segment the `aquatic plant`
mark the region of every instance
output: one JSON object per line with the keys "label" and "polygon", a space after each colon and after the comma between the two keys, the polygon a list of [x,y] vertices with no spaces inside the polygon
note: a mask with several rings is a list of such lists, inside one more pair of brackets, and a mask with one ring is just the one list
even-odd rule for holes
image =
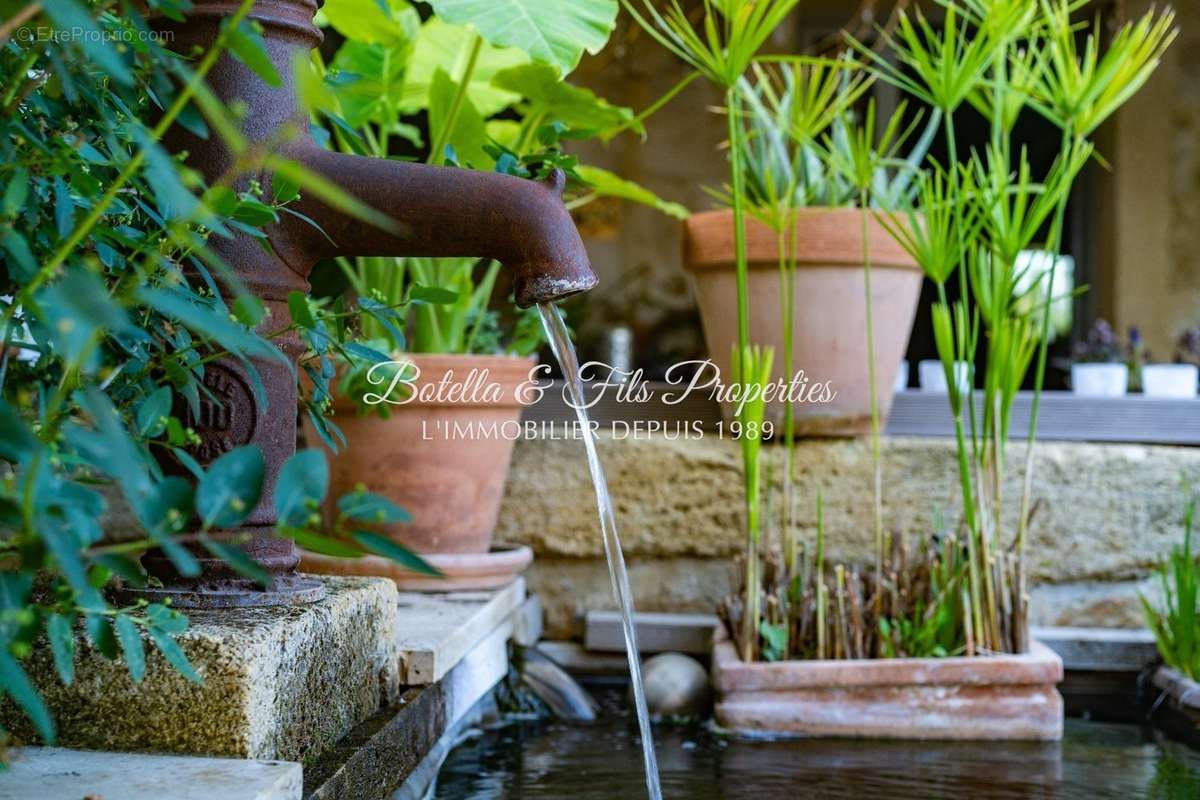
{"label": "aquatic plant", "polygon": [[[847,43],[875,76],[931,107],[945,138],[949,163],[898,161],[893,143],[903,140],[899,114],[883,127],[879,141],[872,123],[847,136],[839,147],[829,134],[823,140],[826,163],[841,177],[840,192],[852,187],[865,222],[873,214],[919,264],[938,290],[932,313],[935,344],[947,376],[948,399],[954,420],[962,519],[909,550],[899,533],[887,534],[882,520],[878,423],[873,424],[875,563],[862,571],[848,564],[825,568],[823,523],[818,510],[818,541],[812,562],[785,553],[774,571],[772,553],[754,574],[764,595],[762,624],[733,624],[757,610],[749,584],[741,587],[746,599],[724,606],[733,631],[758,630],[758,643],[739,642],[743,655],[788,653],[802,657],[877,657],[1025,651],[1028,643],[1025,544],[1032,504],[1033,455],[1050,322],[1053,287],[1066,204],[1077,175],[1094,155],[1089,135],[1146,81],[1174,36],[1172,13],[1152,12],[1121,28],[1105,50],[1094,29],[1077,51],[1072,16],[1081,6],[1060,0],[968,0],[946,4],[942,26],[935,26],[920,12],[899,11],[894,31],[879,31],[887,54],[847,36]],[[1005,535],[1000,511],[1013,399],[1032,372],[1034,392],[1016,531]],[[1011,147],[1012,129],[1022,109],[1031,108],[1062,129],[1061,148],[1048,173],[1035,177],[1026,153]],[[966,103],[983,114],[991,126],[988,145],[959,161],[954,115]],[[750,143],[761,177],[754,182],[759,197],[775,201],[777,177],[796,163],[793,156]],[[882,166],[914,172],[900,207],[873,209],[870,197]],[[984,356],[980,389],[954,381],[955,363],[974,361]],[[1027,275],[1030,248],[1044,252],[1052,267],[1038,276]],[[961,288],[961,298],[951,303],[946,288],[955,279]],[[752,118],[764,115],[752,104]],[[1048,227],[1047,240],[1034,241]]]}
{"label": "aquatic plant", "polygon": [[1169,557],[1156,569],[1162,591],[1161,605],[1157,605],[1143,594],[1139,595],[1147,625],[1155,635],[1158,652],[1165,663],[1193,680],[1200,680],[1200,578],[1200,558],[1193,552],[1192,537],[1197,500],[1192,497],[1187,506],[1183,517],[1184,535],[1182,543],[1173,547]]}
{"label": "aquatic plant", "polygon": [[[1071,17],[1082,5],[1064,0],[969,0],[961,5],[948,3],[943,27],[938,30],[921,15],[902,13],[895,36],[883,36],[897,58],[894,62],[854,39],[850,45],[871,63],[877,76],[942,111],[949,164],[932,166],[920,193],[920,212],[882,220],[936,284],[939,297],[932,310],[936,346],[946,372],[957,443],[973,639],[967,652],[1024,651],[1027,646],[1027,602],[1024,553],[1031,508],[1034,447],[1046,362],[1052,295],[1048,290],[1033,315],[1021,310],[1018,259],[1047,223],[1051,234],[1041,247],[1052,260],[1045,284],[1053,287],[1066,204],[1075,178],[1094,154],[1089,135],[1147,80],[1174,37],[1172,12],[1152,12],[1122,27],[1103,50],[1097,28],[1087,35],[1082,53],[1076,49],[1077,26]],[[1011,546],[1002,541],[1001,496],[1012,402],[1031,370],[1034,389],[1016,531]],[[1063,131],[1058,155],[1046,176],[1036,181],[1024,150],[1013,153],[1011,134],[1021,109],[1027,107],[1039,113]],[[988,147],[960,163],[956,148],[954,113],[966,101],[990,120]],[[972,384],[963,392],[952,376],[956,361],[974,362],[981,348],[987,348],[981,397]],[[963,296],[952,304],[947,299],[946,282],[956,274]]]}

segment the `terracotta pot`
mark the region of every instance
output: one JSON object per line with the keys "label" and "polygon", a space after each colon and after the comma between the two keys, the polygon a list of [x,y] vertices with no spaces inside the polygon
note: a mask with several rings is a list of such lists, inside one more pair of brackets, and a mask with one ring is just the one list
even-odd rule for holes
{"label": "terracotta pot", "polygon": [[[859,435],[870,431],[870,410],[864,287],[862,221],[857,208],[801,209],[796,220],[795,326],[793,340],[793,369],[802,371],[810,386],[826,382],[837,395],[825,402],[802,402],[794,405],[798,435]],[[727,384],[736,380],[729,368],[732,347],[737,343],[737,307],[733,215],[728,209],[693,214],[685,223],[684,264],[692,274],[709,353]],[[890,410],[897,371],[906,351],[922,283],[922,274],[917,264],[874,217],[868,223],[868,240],[871,262],[878,403],[883,420]],[[768,226],[748,216],[746,222],[751,343],[774,347],[774,378],[785,379],[777,236]],[[783,402],[770,405],[769,416],[777,423],[782,418]]]}
{"label": "terracotta pot", "polygon": [[792,661],[746,664],[739,657],[723,629],[713,644],[713,680],[719,697],[714,710],[718,724],[735,731],[900,739],[1015,740],[1060,740],[1063,728],[1063,701],[1055,687],[1064,678],[1061,657],[1039,642],[1033,641],[1027,654],[970,657]]}
{"label": "terracotta pot", "polygon": [[[353,398],[337,398],[335,421],[350,443],[337,454],[330,454],[331,482],[329,496],[335,499],[361,485],[394,501],[411,514],[411,522],[380,526],[389,537],[418,553],[439,554],[489,553],[521,411],[518,389],[528,378],[535,360],[522,357],[436,354],[404,356],[421,370],[414,382],[418,396],[404,405],[389,405],[390,418],[357,415]],[[458,385],[469,381],[474,373],[481,388],[474,396],[419,400],[421,391],[428,391],[445,379]],[[482,387],[494,387],[495,397],[488,397]],[[310,431],[309,442],[319,441]]]}

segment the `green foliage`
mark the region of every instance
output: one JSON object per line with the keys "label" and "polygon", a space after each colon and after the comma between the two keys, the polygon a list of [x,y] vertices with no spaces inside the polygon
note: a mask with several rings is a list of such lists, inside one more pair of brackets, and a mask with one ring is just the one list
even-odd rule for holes
{"label": "green foliage", "polygon": [[1167,559],[1157,570],[1162,590],[1162,604],[1158,608],[1144,594],[1140,596],[1147,625],[1154,633],[1159,654],[1166,663],[1192,680],[1200,680],[1200,579],[1200,558],[1193,552],[1192,537],[1197,502],[1194,498],[1189,501],[1184,516],[1184,536],[1182,544],[1175,546]]}
{"label": "green foliage", "polygon": [[451,23],[472,25],[492,44],[521,50],[537,61],[554,66],[564,74],[575,68],[584,52],[597,53],[605,45],[614,26],[618,8],[616,0],[430,0],[430,4],[438,15]]}
{"label": "green foliage", "polygon": [[[122,659],[135,681],[152,668],[146,642],[170,665],[198,683],[202,680],[174,639],[187,629],[187,617],[160,603],[120,602],[108,590],[115,581],[142,587],[150,581],[135,558],[157,546],[184,576],[199,573],[190,544],[204,547],[250,578],[265,579],[262,569],[241,550],[237,535],[218,534],[216,527],[236,525],[260,502],[265,488],[262,453],[239,447],[205,467],[189,451],[199,440],[189,424],[210,395],[204,372],[219,358],[240,368],[254,392],[264,394],[258,366],[269,360],[291,365],[272,340],[298,335],[313,348],[301,363],[312,384],[306,412],[331,440],[338,435],[320,416],[333,374],[332,357],[353,358],[343,309],[317,309],[286,327],[272,324],[263,303],[248,293],[210,245],[222,236],[248,235],[270,248],[261,227],[276,221],[303,192],[380,224],[392,223],[270,149],[251,146],[239,132],[241,111],[222,106],[202,80],[226,49],[269,84],[279,81],[255,24],[247,21],[250,0],[239,5],[214,47],[186,61],[163,49],[145,22],[145,6],[54,1],[26,24],[90,32],[25,41],[6,28],[0,36],[0,337],[0,558],[0,689],[23,710],[44,741],[54,741],[54,723],[23,666],[34,647],[48,647],[60,681],[74,681],[78,638],[84,635],[105,658]],[[306,451],[285,466],[278,490],[283,535],[357,554],[377,551],[352,538],[361,522],[344,515],[325,531],[317,514],[327,488],[325,459]],[[159,143],[173,123],[206,137],[220,136],[235,158],[226,184],[210,187]],[[99,525],[108,504],[102,485],[122,494],[143,529],[140,538],[110,543]],[[148,11],[179,16],[174,2],[151,0]],[[273,172],[269,190],[253,178]]]}
{"label": "green foliage", "polygon": [[[884,613],[898,580],[884,568],[887,551],[881,516],[878,438],[873,436],[877,557],[868,597],[861,598],[878,623],[857,630],[879,631],[883,638],[867,647],[861,635],[842,651],[875,656],[899,652],[945,653],[961,642],[966,652],[1023,651],[1028,644],[1024,549],[1031,504],[1034,441],[1049,338],[1051,291],[1067,201],[1078,173],[1095,154],[1088,135],[1146,82],[1175,36],[1173,13],[1153,11],[1118,30],[1104,52],[1094,31],[1079,52],[1075,19],[1087,4],[1070,0],[948,0],[941,26],[918,11],[899,10],[894,30],[879,30],[882,48],[846,38],[861,62],[761,56],[757,52],[795,3],[707,0],[690,16],[678,1],[622,0],[628,12],[651,37],[725,92],[731,181],[717,196],[733,210],[738,329],[736,380],[753,382],[744,213],[753,213],[777,232],[785,338],[784,369],[790,373],[794,246],[787,238],[795,209],[815,203],[858,204],[865,233],[871,217],[877,218],[931,278],[939,291],[932,313],[935,342],[946,373],[955,428],[963,511],[962,554],[931,554],[929,565],[960,563],[964,586],[923,598],[919,607],[892,602],[898,613]],[[783,581],[764,586],[759,565],[758,447],[743,443],[748,539],[744,601],[729,613],[747,661],[763,646],[775,653],[774,628],[801,598],[780,588],[804,577],[792,531],[789,456],[783,501]],[[1035,387],[1017,528],[1010,544],[1005,539],[1001,515],[1009,422],[1013,400],[1031,372]],[[850,108],[869,83],[862,70],[934,108],[911,154],[900,159],[900,145],[911,132],[900,111],[879,129],[870,103],[861,126]],[[1062,128],[1060,154],[1046,176],[1034,176],[1024,153],[1012,153],[1011,133],[1020,112],[1029,107]],[[808,606],[821,632],[830,613],[829,596],[853,609],[858,576],[842,567],[831,590],[820,566]],[[954,122],[965,102],[990,121],[989,145],[960,164]],[[1044,249],[1052,268],[1034,276],[1024,255],[1034,246]],[[946,137],[947,164],[927,158],[928,146],[939,127]],[[978,398],[973,368],[981,347],[987,348]],[[950,304],[945,285],[957,276],[963,298]],[[779,605],[760,621],[763,590]],[[870,298],[870,259],[864,234],[865,285]],[[794,653],[803,639],[794,628],[788,640]],[[965,388],[957,378],[964,364],[972,379]],[[785,411],[785,437],[790,438],[790,410]],[[1046,242],[1033,241],[1048,226]],[[873,340],[868,303],[868,341]]]}
{"label": "green foliage", "polygon": [[[1077,53],[1075,17],[1085,4],[1054,0],[970,0],[961,6],[949,3],[944,27],[936,29],[920,15],[901,14],[895,38],[884,37],[895,53],[896,62],[856,41],[850,44],[871,63],[877,76],[942,111],[950,163],[930,166],[921,179],[916,212],[882,214],[883,223],[935,283],[939,294],[932,313],[935,343],[947,377],[949,403],[954,414],[968,558],[968,596],[971,609],[969,649],[1023,651],[1027,643],[1027,608],[1023,551],[1031,504],[1034,444],[1050,327],[1053,287],[1066,204],[1077,176],[1094,154],[1088,136],[1146,81],[1174,36],[1172,14],[1153,12],[1119,31],[1103,55],[1095,33]],[[1002,544],[1002,489],[1012,403],[1031,372],[1035,389],[1013,547]],[[1046,176],[1034,176],[1024,152],[1012,153],[1011,129],[1022,109],[1033,108],[1062,129],[1059,154]],[[953,112],[967,100],[992,123],[989,144],[960,165],[956,149]],[[955,378],[961,364],[973,365],[981,348],[985,348],[981,393],[977,394],[974,377],[964,390]],[[1033,247],[1044,250],[1052,268],[1034,276],[1023,254]],[[945,284],[957,274],[964,296],[952,304],[946,298]],[[1034,241],[1048,226],[1047,241]]]}
{"label": "green foliage", "polygon": [[[616,0],[547,3],[524,0],[439,0],[430,4],[436,13],[421,24],[404,0],[368,9],[362,0],[330,0],[323,11],[325,19],[347,38],[326,69],[316,64],[321,86],[308,94],[313,112],[328,128],[332,143],[343,151],[389,157],[395,136],[424,151],[427,163],[497,171],[525,178],[543,178],[556,168],[567,174],[566,204],[575,209],[603,196],[640,202],[677,216],[687,213],[643,188],[598,169],[581,167],[563,148],[567,141],[610,138],[622,131],[645,132],[629,108],[620,107],[564,80],[583,54],[603,47],[615,24]],[[530,354],[542,343],[536,312],[500,313],[497,263],[463,258],[360,258],[338,261],[364,314],[359,323],[363,340],[379,351]],[[369,312],[372,302],[395,311],[386,321]],[[439,297],[416,295],[414,286],[444,289]],[[426,112],[427,137],[418,125],[421,112]],[[361,368],[349,385],[361,381]]]}

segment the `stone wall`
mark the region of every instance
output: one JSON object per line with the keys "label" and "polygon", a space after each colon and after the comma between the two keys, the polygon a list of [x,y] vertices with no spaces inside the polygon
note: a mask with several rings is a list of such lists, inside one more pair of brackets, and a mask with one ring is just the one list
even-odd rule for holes
{"label": "stone wall", "polygon": [[[1029,535],[1030,580],[1041,586],[1034,593],[1035,623],[1137,625],[1136,588],[1180,536],[1185,483],[1200,486],[1200,449],[1068,443],[1038,443],[1035,458],[1035,500],[1039,505]],[[729,589],[733,557],[742,550],[740,452],[737,443],[708,436],[697,440],[604,440],[600,442],[639,609],[666,611],[711,611]],[[528,578],[531,589],[542,594],[551,638],[570,634],[575,616],[587,608],[612,607],[593,496],[580,441],[548,440],[518,442],[496,539],[530,544],[537,556]],[[815,498],[819,489],[825,500],[827,547],[832,560],[867,561],[872,553],[871,470],[867,440],[805,440],[798,445],[797,518],[805,541],[815,533]],[[953,441],[941,439],[896,438],[884,441],[884,512],[888,527],[912,536],[928,531],[938,509],[948,521],[958,519],[958,493]],[[1021,485],[1015,467],[1003,489],[1009,501],[1005,527],[1011,532]],[[777,491],[782,477],[782,448],[768,447]],[[1023,446],[1010,446],[1010,465],[1023,463]]]}

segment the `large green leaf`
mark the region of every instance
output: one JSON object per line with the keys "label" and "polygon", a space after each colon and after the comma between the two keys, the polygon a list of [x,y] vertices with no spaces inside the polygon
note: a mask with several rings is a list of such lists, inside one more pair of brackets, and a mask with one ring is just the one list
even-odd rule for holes
{"label": "large green leaf", "polygon": [[[629,108],[612,105],[591,91],[562,82],[558,71],[550,65],[531,63],[500,71],[493,79],[493,85],[524,97],[528,108],[525,116],[540,118],[548,122],[561,122],[575,130],[601,131],[627,125],[634,119],[634,113]],[[641,124],[631,125],[633,130],[641,133]]]}
{"label": "large green leaf", "polygon": [[581,165],[575,168],[580,177],[588,184],[591,191],[596,195],[615,197],[635,202],[655,208],[664,213],[681,220],[686,219],[690,214],[689,210],[681,204],[664,200],[638,184],[621,178],[608,170],[592,166]]}
{"label": "large green leaf", "polygon": [[411,41],[417,30],[419,23],[417,12],[405,0],[326,0],[322,10],[323,17],[349,41],[365,44],[378,44],[395,47]]}
{"label": "large green leaf", "polygon": [[596,53],[606,44],[614,26],[618,9],[617,0],[428,0],[436,13],[449,22],[472,25],[493,45],[518,48],[537,60],[559,67],[564,74],[571,71],[578,64],[583,52]]}
{"label": "large green leaf", "polygon": [[[432,82],[436,70],[441,69],[455,77],[462,75],[469,57],[474,32],[464,26],[448,24],[437,17],[433,17],[423,24],[415,42],[405,79],[401,108],[406,113],[412,113],[428,107]],[[496,72],[528,62],[530,58],[520,50],[512,48],[500,48],[484,43],[480,50],[468,85],[467,96],[478,112],[484,117],[489,117],[508,107],[519,99],[518,95],[491,85]]]}
{"label": "large green leaf", "polygon": [[395,48],[375,43],[365,43],[351,40],[344,43],[337,53],[331,65],[336,71],[336,77],[330,79],[329,85],[337,99],[344,119],[352,126],[360,126],[369,119],[378,122],[393,120],[403,97],[404,79],[408,56],[406,48]]}
{"label": "large green leaf", "polygon": [[[450,130],[443,135],[444,143],[454,149],[459,162],[477,169],[490,169],[494,163],[483,147],[486,142],[486,130],[483,118],[467,97],[463,98]],[[441,131],[447,124],[447,119],[459,85],[439,68],[434,74],[429,100],[429,125],[431,131]],[[441,163],[444,153],[437,153],[435,163]]]}

